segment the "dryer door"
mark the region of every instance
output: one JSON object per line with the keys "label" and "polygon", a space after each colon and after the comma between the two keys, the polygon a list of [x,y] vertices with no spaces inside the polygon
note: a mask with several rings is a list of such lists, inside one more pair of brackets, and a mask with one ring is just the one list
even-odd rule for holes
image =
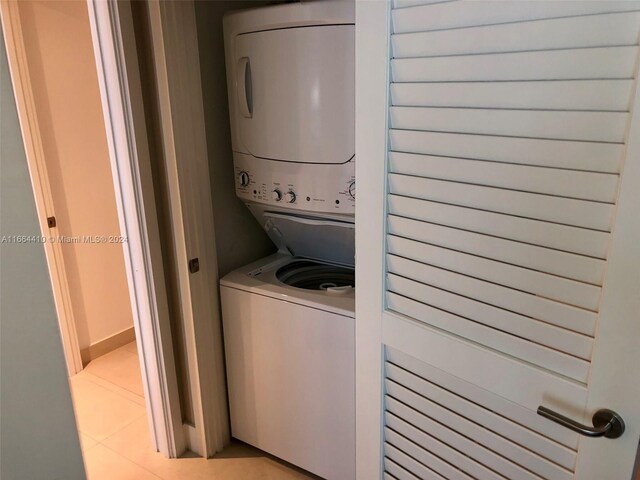
{"label": "dryer door", "polygon": [[235,71],[237,111],[236,119],[240,142],[247,152],[256,157],[295,162],[336,164],[348,161],[354,154],[354,25],[338,25],[282,29],[244,34],[236,37],[234,66]]}

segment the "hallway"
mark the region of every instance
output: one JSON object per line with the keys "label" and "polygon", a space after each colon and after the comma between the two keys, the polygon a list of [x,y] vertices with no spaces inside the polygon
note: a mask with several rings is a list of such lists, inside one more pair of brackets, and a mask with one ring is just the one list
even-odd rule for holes
{"label": "hallway", "polygon": [[235,441],[216,457],[208,460],[193,456],[169,460],[151,449],[136,347],[135,343],[131,343],[93,361],[70,381],[88,480],[191,480],[204,479],[229,480],[289,480],[315,478],[292,468],[260,451],[240,442]]}

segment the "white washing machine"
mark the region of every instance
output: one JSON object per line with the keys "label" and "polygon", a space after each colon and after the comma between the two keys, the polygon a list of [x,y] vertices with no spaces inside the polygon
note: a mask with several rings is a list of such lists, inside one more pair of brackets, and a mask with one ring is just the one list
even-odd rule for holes
{"label": "white washing machine", "polygon": [[346,262],[354,256],[354,224],[339,218],[297,218],[257,205],[248,205],[279,246],[279,253],[227,274],[220,282],[232,436],[329,480],[347,480],[355,478],[355,364],[354,335],[355,281],[353,265]]}
{"label": "white washing machine", "polygon": [[353,269],[319,263],[282,254],[276,254],[227,275],[221,282],[221,288],[232,432],[233,436],[326,479],[343,480],[355,478],[355,386]]}
{"label": "white washing machine", "polygon": [[278,248],[279,253],[228,274],[220,281],[232,436],[329,480],[355,479],[354,222],[355,193],[354,118],[354,2],[350,0],[321,0],[286,4],[230,13],[224,19],[225,48],[232,140],[237,193]]}

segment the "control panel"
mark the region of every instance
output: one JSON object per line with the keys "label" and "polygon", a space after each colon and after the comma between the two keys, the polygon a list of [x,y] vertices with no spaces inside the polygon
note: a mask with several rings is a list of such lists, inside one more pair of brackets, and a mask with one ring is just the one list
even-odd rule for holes
{"label": "control panel", "polygon": [[355,213],[355,160],[340,164],[306,164],[259,159],[250,155],[234,152],[234,158],[236,193],[241,199],[299,210],[351,214]]}

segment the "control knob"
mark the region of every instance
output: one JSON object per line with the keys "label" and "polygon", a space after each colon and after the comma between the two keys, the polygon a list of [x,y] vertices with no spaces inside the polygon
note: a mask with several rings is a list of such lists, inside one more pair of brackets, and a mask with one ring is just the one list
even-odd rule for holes
{"label": "control knob", "polygon": [[238,180],[240,185],[244,187],[248,186],[250,182],[250,178],[248,173],[245,171],[241,171],[238,176]]}
{"label": "control knob", "polygon": [[294,203],[296,199],[296,194],[292,191],[291,190],[284,194],[284,200],[288,203]]}
{"label": "control knob", "polygon": [[348,190],[349,196],[353,199],[355,199],[356,193],[356,188],[355,181],[352,181],[349,185]]}
{"label": "control knob", "polygon": [[278,189],[274,189],[271,196],[274,201],[278,201],[278,202],[282,200],[282,194],[280,190]]}

